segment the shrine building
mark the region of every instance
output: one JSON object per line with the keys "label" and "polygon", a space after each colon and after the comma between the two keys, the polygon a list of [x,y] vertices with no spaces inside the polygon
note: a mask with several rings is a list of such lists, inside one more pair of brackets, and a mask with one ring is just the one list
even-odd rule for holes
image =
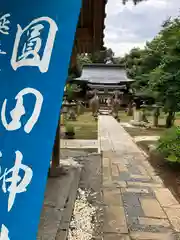
{"label": "shrine building", "polygon": [[87,91],[92,91],[96,90],[97,93],[100,99],[100,104],[102,105],[106,104],[106,100],[110,97],[111,98],[114,94],[115,91],[119,91],[121,100],[121,105],[124,106],[128,104],[129,103],[129,99],[131,96],[131,85],[133,82],[133,80],[128,78],[126,74],[126,71],[123,66],[115,64],[89,64],[83,66],[82,74],[79,78],[73,79],[75,83],[81,85],[81,82],[86,83],[87,87]]}

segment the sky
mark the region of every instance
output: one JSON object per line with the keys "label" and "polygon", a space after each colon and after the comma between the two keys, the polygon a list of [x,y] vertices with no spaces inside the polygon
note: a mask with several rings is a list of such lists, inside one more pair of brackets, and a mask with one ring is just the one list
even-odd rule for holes
{"label": "sky", "polygon": [[104,41],[106,47],[111,48],[115,52],[115,56],[122,56],[130,51],[134,47],[139,47],[143,48],[146,42],[152,40],[159,31],[160,31],[162,23],[169,17],[174,17],[180,15],[180,0],[148,0],[141,3],[135,6],[132,4],[131,0],[124,6],[121,0],[108,0],[106,8],[105,30],[105,37]]}

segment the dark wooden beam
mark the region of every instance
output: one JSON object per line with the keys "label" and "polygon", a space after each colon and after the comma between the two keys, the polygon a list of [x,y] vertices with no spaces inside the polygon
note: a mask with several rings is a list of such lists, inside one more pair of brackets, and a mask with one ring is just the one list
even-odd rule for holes
{"label": "dark wooden beam", "polygon": [[[55,140],[53,149],[52,158],[52,163],[50,171],[50,176],[54,176],[52,177],[58,176],[61,172],[57,171],[59,167],[60,163],[60,119],[59,119],[57,128]],[[76,45],[75,43],[73,49],[70,63],[70,67],[72,68],[76,67],[77,63],[77,50]]]}
{"label": "dark wooden beam", "polygon": [[85,27],[83,28],[78,28],[76,34],[76,39],[79,41],[91,41],[92,39],[92,34],[91,29],[87,28],[89,27]]}
{"label": "dark wooden beam", "polygon": [[56,168],[59,167],[60,161],[60,122],[59,120],[56,132],[56,135],[53,149],[52,158],[52,168]]}
{"label": "dark wooden beam", "polygon": [[77,65],[77,50],[76,43],[75,41],[74,46],[72,52],[70,64],[70,68],[75,68]]}
{"label": "dark wooden beam", "polygon": [[78,53],[84,53],[82,52],[92,53],[98,51],[103,50],[103,42],[104,32],[103,34],[104,28],[105,10],[105,5],[106,7],[107,0],[82,0],[83,3],[80,16],[79,19],[78,27],[76,37],[77,43]]}
{"label": "dark wooden beam", "polygon": [[93,1],[94,5],[93,6],[93,50],[94,52],[99,51],[101,50],[103,43],[102,39],[104,28],[104,18],[105,4],[104,0],[99,0],[97,1]]}

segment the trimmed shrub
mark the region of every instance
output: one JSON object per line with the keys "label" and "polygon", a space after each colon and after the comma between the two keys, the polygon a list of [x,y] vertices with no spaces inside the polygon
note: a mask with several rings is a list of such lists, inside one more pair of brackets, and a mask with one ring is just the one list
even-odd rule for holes
{"label": "trimmed shrub", "polygon": [[66,124],[65,129],[66,132],[69,133],[75,133],[75,129],[74,126],[70,125],[71,124]]}
{"label": "trimmed shrub", "polygon": [[180,162],[180,127],[172,127],[172,128],[167,130],[163,136],[162,136],[158,142],[158,151],[163,154],[163,155],[167,161],[172,162]]}

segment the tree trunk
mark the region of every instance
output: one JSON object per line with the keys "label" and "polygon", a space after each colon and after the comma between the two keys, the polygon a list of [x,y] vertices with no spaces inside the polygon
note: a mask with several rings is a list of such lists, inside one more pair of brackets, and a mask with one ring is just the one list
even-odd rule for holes
{"label": "tree trunk", "polygon": [[55,140],[54,145],[52,156],[52,164],[50,170],[49,168],[49,172],[48,176],[51,177],[59,177],[65,174],[66,174],[66,169],[63,169],[62,165],[61,167],[60,164],[60,122],[58,122],[57,133],[56,131],[56,136]]}
{"label": "tree trunk", "polygon": [[153,118],[153,125],[154,127],[158,127],[159,117],[159,116],[154,115]]}
{"label": "tree trunk", "polygon": [[166,121],[166,128],[171,128],[173,125],[175,114],[173,111],[169,111],[168,114]]}
{"label": "tree trunk", "polygon": [[127,116],[133,116],[133,108],[131,103],[129,103],[127,112]]}
{"label": "tree trunk", "polygon": [[145,109],[143,109],[142,112],[142,121],[146,123],[148,123],[148,122]]}

